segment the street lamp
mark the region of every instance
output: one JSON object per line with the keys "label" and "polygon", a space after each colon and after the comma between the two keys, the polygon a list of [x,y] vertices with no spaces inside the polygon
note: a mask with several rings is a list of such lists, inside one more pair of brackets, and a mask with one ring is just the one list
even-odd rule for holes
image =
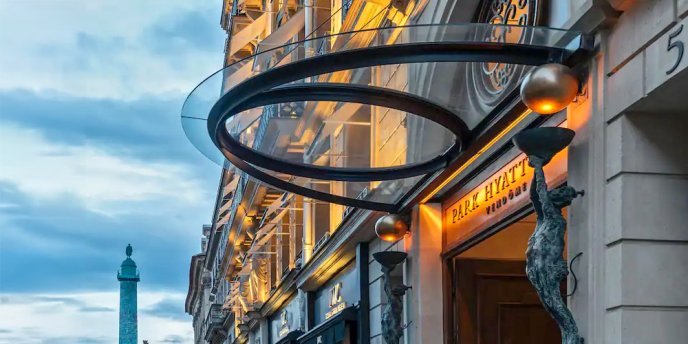
{"label": "street lamp", "polygon": [[404,216],[397,214],[390,214],[380,217],[375,225],[375,231],[377,236],[382,240],[389,242],[395,242],[400,240],[409,232],[407,221]]}
{"label": "street lamp", "polygon": [[544,115],[553,114],[562,110],[568,106],[574,99],[578,93],[579,87],[579,82],[576,76],[570,68],[561,64],[551,63],[538,66],[525,76],[522,82],[520,90],[521,97],[525,105],[534,112]]}
{"label": "street lamp", "polygon": [[[382,336],[387,344],[398,344],[401,337],[406,326],[402,324],[403,304],[402,298],[410,287],[398,282],[393,282],[390,274],[395,268],[407,258],[407,253],[398,251],[383,251],[372,254],[374,259],[381,264],[381,268],[385,294],[388,300],[388,304],[383,312],[381,328]],[[402,239],[408,232],[408,225],[406,216],[398,214],[389,214],[380,218],[375,225],[375,230],[378,237],[382,240],[390,242],[395,242]]]}

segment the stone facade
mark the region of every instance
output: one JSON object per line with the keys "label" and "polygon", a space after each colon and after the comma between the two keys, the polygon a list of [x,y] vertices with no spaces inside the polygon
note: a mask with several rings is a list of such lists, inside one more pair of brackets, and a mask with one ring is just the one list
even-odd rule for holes
{"label": "stone facade", "polygon": [[[610,0],[549,0],[543,26],[581,31],[595,37],[595,48],[584,64],[585,76],[582,91],[574,103],[545,124],[558,126],[562,121],[577,134],[568,150],[566,182],[586,195],[574,201],[568,210],[567,250],[570,257],[582,253],[573,268],[579,284],[567,301],[586,343],[682,343],[688,334],[688,264],[688,141],[684,137],[688,130],[688,52],[682,52],[688,41],[688,0],[656,0],[634,1]],[[374,238],[373,223],[381,214],[363,210],[350,211],[345,217],[339,205],[321,205],[295,197],[274,197],[275,190],[252,184],[230,168],[223,172],[214,221],[203,253],[206,258],[194,276],[196,306],[189,309],[198,328],[196,342],[273,343],[278,339],[267,330],[268,322],[288,300],[301,304],[298,330],[313,330],[308,313],[314,296],[349,262],[355,259],[362,289],[358,305],[362,310],[359,343],[383,343],[381,332],[382,311],[386,304],[379,264],[372,259],[372,253],[387,250],[407,251],[408,257],[394,275],[412,288],[405,296],[404,321],[407,325],[402,343],[455,343],[446,315],[452,306],[447,303],[447,273],[441,202],[470,187],[475,173],[489,175],[501,168],[502,152],[509,149],[509,138],[537,120],[534,114],[517,124],[437,194],[429,203],[408,205],[412,212],[411,234],[393,245]],[[439,69],[387,66],[378,69],[377,76],[384,83],[415,86],[436,84],[433,95],[452,96],[466,72],[456,66]],[[467,22],[480,1],[442,0],[420,2],[416,23]],[[225,312],[215,338],[202,331],[212,320],[209,304],[225,304]],[[248,226],[243,219],[272,212],[280,220],[263,222],[263,229]],[[248,268],[255,252],[266,252],[273,247],[289,247],[269,254],[271,261]],[[402,114],[391,111],[387,128],[404,127],[409,121],[391,122]],[[415,142],[394,139],[394,152]],[[323,13],[306,13],[305,21],[312,20]],[[196,281],[203,273],[209,277],[207,285]],[[242,290],[237,281],[252,281]],[[230,63],[246,56],[227,56]],[[237,188],[234,194],[223,189],[228,185]],[[366,245],[368,253],[362,256],[359,245]],[[313,219],[325,213],[330,210],[326,220]],[[233,293],[233,289],[252,292],[247,294]],[[355,10],[365,2],[353,1]],[[332,214],[347,220],[339,223]],[[274,240],[265,233],[278,233]]]}
{"label": "stone facade", "polygon": [[681,262],[688,257],[688,233],[685,224],[688,219],[688,154],[688,143],[683,137],[688,127],[688,101],[685,97],[685,90],[688,85],[688,58],[682,58],[678,48],[669,48],[672,43],[688,44],[688,38],[685,1],[661,0],[657,1],[609,1],[610,5],[621,12],[608,25],[593,29],[597,33],[598,53],[591,62],[587,89],[588,97],[580,106],[569,108],[568,120],[578,134],[570,149],[569,162],[569,184],[587,191],[584,198],[574,203],[570,212],[569,250],[582,253],[579,276],[584,283],[570,301],[587,342],[598,343],[682,343],[688,334],[684,325],[688,317],[688,294],[678,286],[688,282],[688,269]]}

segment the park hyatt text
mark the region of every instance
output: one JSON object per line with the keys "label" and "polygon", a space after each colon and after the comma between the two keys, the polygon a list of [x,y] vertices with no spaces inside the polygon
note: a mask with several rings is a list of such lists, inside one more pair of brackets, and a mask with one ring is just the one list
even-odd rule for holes
{"label": "park hyatt text", "polygon": [[456,223],[473,212],[480,208],[484,208],[487,215],[506,205],[511,200],[527,191],[528,183],[523,180],[527,173],[528,165],[527,158],[524,157],[517,160],[501,173],[490,180],[485,182],[487,183],[469,196],[463,199],[455,205],[451,211],[451,222]]}

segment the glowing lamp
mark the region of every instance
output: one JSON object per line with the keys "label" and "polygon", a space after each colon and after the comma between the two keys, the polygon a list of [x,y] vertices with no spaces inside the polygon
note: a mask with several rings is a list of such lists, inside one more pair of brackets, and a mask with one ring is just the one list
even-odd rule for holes
{"label": "glowing lamp", "polygon": [[375,227],[375,231],[378,237],[383,240],[389,242],[395,242],[403,238],[409,231],[408,226],[402,215],[396,214],[389,214],[382,217],[376,222]]}
{"label": "glowing lamp", "polygon": [[526,75],[521,84],[520,92],[522,100],[527,107],[533,111],[545,115],[553,114],[562,110],[568,106],[574,99],[578,93],[579,85],[578,80],[573,72],[569,67],[559,64],[552,63],[539,66]]}

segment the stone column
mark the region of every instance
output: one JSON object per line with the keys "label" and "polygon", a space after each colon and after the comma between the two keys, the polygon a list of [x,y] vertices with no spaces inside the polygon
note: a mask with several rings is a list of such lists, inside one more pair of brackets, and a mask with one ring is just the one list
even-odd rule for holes
{"label": "stone column", "polygon": [[406,294],[406,308],[407,316],[406,321],[410,323],[404,339],[405,343],[444,344],[444,318],[443,311],[445,306],[443,298],[443,264],[441,256],[443,238],[442,233],[441,210],[441,204],[437,203],[419,205],[414,209],[410,239],[407,250],[409,256],[406,262],[406,284],[412,287]]}
{"label": "stone column", "polygon": [[303,205],[303,226],[302,241],[303,239],[302,254],[303,264],[304,266],[310,260],[312,256],[315,243],[315,234],[314,219],[315,207],[314,200],[304,198]]}
{"label": "stone column", "polygon": [[119,321],[119,344],[137,344],[137,284],[140,280],[136,264],[131,258],[132,252],[133,251],[131,245],[128,245],[125,252],[127,257],[121,264],[117,277],[120,284],[120,298]]}

